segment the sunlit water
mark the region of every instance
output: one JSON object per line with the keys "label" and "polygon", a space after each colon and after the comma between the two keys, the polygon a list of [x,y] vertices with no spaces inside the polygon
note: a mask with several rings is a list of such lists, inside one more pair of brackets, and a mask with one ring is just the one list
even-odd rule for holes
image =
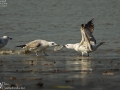
{"label": "sunlit water", "polygon": [[[7,7],[0,7],[0,36],[7,35],[13,38],[13,40],[9,41],[5,47],[0,50],[0,82],[5,82],[11,84],[16,84],[20,87],[25,87],[26,90],[36,90],[41,89],[46,90],[51,89],[59,89],[61,88],[65,90],[74,88],[76,90],[81,90],[79,89],[88,90],[119,90],[120,75],[119,77],[120,71],[120,54],[120,37],[119,33],[120,27],[119,28],[120,22],[119,20],[120,16],[120,8],[119,10],[120,0],[114,0],[116,1],[111,0],[107,1],[103,0],[98,1],[94,0],[90,1],[91,0],[67,0],[63,1],[55,0],[50,1],[48,0],[44,1],[38,0],[7,0],[6,2],[8,3]],[[30,41],[37,39],[44,39],[50,41],[54,41],[59,44],[75,43],[80,42],[81,36],[79,28],[82,23],[86,23],[88,21],[93,18],[94,18],[95,29],[93,34],[98,42],[106,42],[101,46],[94,52],[90,54],[90,57],[81,57],[81,53],[78,53],[72,50],[68,50],[64,48],[60,51],[53,51],[54,47],[50,48],[46,51],[49,56],[44,56],[43,52],[38,54],[40,55],[37,57],[34,52],[26,52],[20,48],[16,48],[15,46],[27,43]],[[43,87],[35,84],[39,83],[39,82],[43,83]],[[108,74],[104,73],[105,71],[109,71]],[[11,79],[11,77],[15,77],[15,79]]]}

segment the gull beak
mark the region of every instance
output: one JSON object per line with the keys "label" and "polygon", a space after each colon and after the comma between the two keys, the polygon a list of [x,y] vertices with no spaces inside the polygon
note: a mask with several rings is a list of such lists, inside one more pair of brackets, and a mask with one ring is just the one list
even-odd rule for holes
{"label": "gull beak", "polygon": [[11,40],[12,40],[12,38],[8,38]]}
{"label": "gull beak", "polygon": [[56,44],[55,46],[60,46],[60,44]]}
{"label": "gull beak", "polygon": [[66,47],[64,44],[63,47]]}

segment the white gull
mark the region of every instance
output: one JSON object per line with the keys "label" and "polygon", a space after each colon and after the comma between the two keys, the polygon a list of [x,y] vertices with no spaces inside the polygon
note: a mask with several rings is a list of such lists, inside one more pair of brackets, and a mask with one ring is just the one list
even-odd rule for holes
{"label": "white gull", "polygon": [[46,48],[58,45],[59,44],[54,43],[56,42],[50,42],[45,40],[37,39],[39,40],[35,40],[23,45],[15,46],[17,47],[21,47],[25,50],[31,51],[36,53],[37,57],[38,56],[37,52],[39,51],[45,53],[43,54],[47,55],[45,52],[45,50]]}
{"label": "white gull", "polygon": [[72,44],[68,44],[64,45],[65,47],[69,49],[73,49],[78,52],[81,52],[83,57],[84,54],[87,54],[88,57],[90,55],[88,54],[96,50],[99,46],[103,44],[104,42],[99,43],[97,44],[95,39],[93,35],[92,34],[94,30],[94,28],[93,19],[91,20],[86,24],[84,24],[86,25],[82,24],[80,30],[82,35],[82,39],[80,43]]}
{"label": "white gull", "polygon": [[4,36],[0,38],[0,48],[2,48],[7,45],[8,41],[13,39],[7,36]]}

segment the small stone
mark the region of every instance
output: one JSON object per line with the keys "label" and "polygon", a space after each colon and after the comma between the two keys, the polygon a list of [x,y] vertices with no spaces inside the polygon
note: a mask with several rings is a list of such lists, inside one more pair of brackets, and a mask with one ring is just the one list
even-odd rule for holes
{"label": "small stone", "polygon": [[54,73],[58,73],[59,71],[59,69],[55,69],[54,72]]}
{"label": "small stone", "polygon": [[10,80],[16,80],[16,78],[14,77],[10,77]]}
{"label": "small stone", "polygon": [[75,81],[74,80],[65,80],[66,83],[70,83]]}
{"label": "small stone", "polygon": [[16,87],[16,85],[14,84],[9,84],[10,87]]}
{"label": "small stone", "polygon": [[102,63],[100,61],[97,63]]}
{"label": "small stone", "polygon": [[114,75],[114,73],[109,71],[105,71],[104,70],[103,75]]}
{"label": "small stone", "polygon": [[36,84],[38,87],[43,87],[43,83],[41,82],[40,82]]}
{"label": "small stone", "polygon": [[35,65],[33,63],[30,65]]}
{"label": "small stone", "polygon": [[110,59],[110,63],[113,63],[112,59],[111,61]]}
{"label": "small stone", "polygon": [[54,65],[56,63],[54,60]]}

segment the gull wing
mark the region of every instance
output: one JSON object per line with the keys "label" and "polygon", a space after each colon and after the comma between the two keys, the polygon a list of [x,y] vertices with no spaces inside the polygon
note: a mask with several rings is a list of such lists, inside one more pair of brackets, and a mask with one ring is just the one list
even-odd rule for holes
{"label": "gull wing", "polygon": [[93,19],[91,20],[87,23],[88,24],[82,25],[83,30],[84,28],[84,32],[85,32],[90,43],[92,45],[96,44],[96,41],[93,35],[92,34],[94,30],[94,28]]}
{"label": "gull wing", "polygon": [[80,29],[82,37],[82,39],[80,43],[80,46],[84,46],[88,48],[90,50],[92,50],[91,44],[92,45],[96,44],[96,41],[93,35],[92,34],[94,30],[94,28],[93,19],[91,19],[88,23],[84,25],[85,24],[81,24],[81,28]]}
{"label": "gull wing", "polygon": [[84,25],[82,23],[81,28],[82,40],[81,39],[80,46],[84,46],[88,48],[88,49],[92,51],[91,45],[87,34],[86,31],[86,29],[84,29]]}
{"label": "gull wing", "polygon": [[85,24],[84,28],[88,29],[92,34],[94,30],[94,26],[93,22],[94,18],[92,19],[86,24]]}
{"label": "gull wing", "polygon": [[41,46],[41,43],[40,42],[35,40],[36,41],[32,41],[27,44],[26,43],[25,49],[36,49]]}

